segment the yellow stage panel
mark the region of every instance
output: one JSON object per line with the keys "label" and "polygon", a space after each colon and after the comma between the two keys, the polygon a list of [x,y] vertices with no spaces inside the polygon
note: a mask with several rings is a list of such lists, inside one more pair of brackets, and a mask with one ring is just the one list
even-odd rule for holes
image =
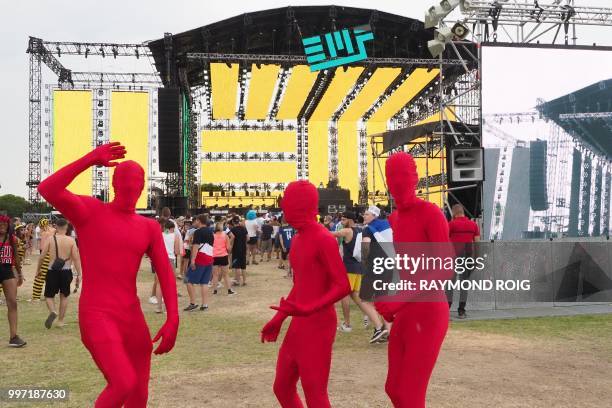
{"label": "yellow stage panel", "polygon": [[357,125],[357,121],[340,121],[338,124],[338,168],[339,186],[350,190],[351,201],[358,202],[360,182],[358,161],[359,155],[359,149]]}
{"label": "yellow stage panel", "polygon": [[[93,124],[92,109],[92,91],[66,91],[56,90],[53,94],[53,139],[54,143],[53,162],[53,167],[55,171],[76,160],[92,150],[92,128]],[[92,196],[92,173],[90,169],[81,174],[69,185],[68,189],[75,194]]]}
{"label": "yellow stage panel", "polygon": [[252,130],[248,131],[236,130],[231,131],[221,130],[206,130],[202,132],[202,151],[209,152],[296,152],[296,131],[262,131]]}
{"label": "yellow stage panel", "polygon": [[371,77],[341,117],[340,121],[344,120],[349,121],[358,121],[364,113],[379,99],[382,94],[401,72],[401,68],[380,68],[375,70]]}
{"label": "yellow stage panel", "polygon": [[201,170],[202,178],[201,176],[202,183],[283,183],[293,181],[297,179],[297,167],[295,162],[232,162],[225,161],[221,162],[202,162]]}
{"label": "yellow stage panel", "polygon": [[[140,164],[143,168],[145,172],[145,186],[141,195],[138,200],[136,207],[142,209],[147,208],[148,180],[149,175],[148,171],[149,133],[149,94],[146,92],[130,92],[112,91],[111,96],[110,129],[111,141],[119,141],[125,146],[127,151],[126,160],[132,160]],[[114,169],[111,169],[109,183],[112,183],[112,176]],[[110,187],[110,196],[112,201],[113,191]]]}
{"label": "yellow stage panel", "polygon": [[316,72],[311,72],[308,66],[304,65],[298,65],[293,68],[287,83],[285,92],[275,119],[283,120],[286,119],[295,119],[301,110],[310,91],[317,77],[318,73]]}
{"label": "yellow stage panel", "polygon": [[224,63],[210,63],[211,71],[212,102],[213,116],[214,119],[232,119],[236,117],[237,96],[238,82],[238,74],[239,64],[231,64],[230,68]]}
{"label": "yellow stage panel", "polygon": [[322,182],[325,186],[329,180],[328,161],[329,140],[328,133],[329,121],[334,112],[338,109],[339,105],[355,84],[356,81],[363,70],[363,67],[349,67],[346,72],[342,69],[337,69],[334,78],[321,99],[308,123],[308,141],[309,145],[308,152],[309,174],[309,181],[318,186]]}
{"label": "yellow stage panel", "polygon": [[251,71],[251,76],[248,93],[248,97],[245,115],[246,120],[265,119],[268,112],[268,110],[273,94],[280,67],[279,65],[261,65],[260,69],[253,63]]}
{"label": "yellow stage panel", "polygon": [[424,68],[417,68],[387,100],[381,105],[370,119],[371,122],[381,121],[386,122],[398,112],[427,86],[431,81],[435,79],[439,72],[439,69],[433,69],[429,72]]}
{"label": "yellow stage panel", "polygon": [[[373,157],[372,148],[370,143],[372,138],[368,137],[367,139],[368,145],[367,149],[368,153],[367,155],[368,175],[368,189],[369,193],[374,193],[377,189],[382,195],[386,191],[385,186],[385,165],[386,159],[378,159],[376,162]],[[368,136],[381,133],[387,130],[386,126],[387,126],[386,122],[372,122],[371,120],[366,123],[366,131]],[[376,185],[374,187],[374,177],[376,181]]]}
{"label": "yellow stage panel", "polygon": [[399,74],[402,70],[398,68],[379,68],[374,72],[372,76],[340,118],[338,125],[338,165],[339,185],[344,188],[348,188],[351,192],[351,199],[356,202],[358,199],[358,195],[360,186],[359,181],[359,140],[357,128],[357,122],[361,117],[372,105]]}
{"label": "yellow stage panel", "polygon": [[309,121],[328,121],[332,115],[339,107],[341,103],[355,84],[364,68],[362,67],[349,67],[346,72],[340,68],[337,69],[331,83],[318,104]]}
{"label": "yellow stage panel", "polygon": [[308,127],[308,139],[309,143],[308,152],[308,180],[316,186],[318,187],[320,183],[327,184],[329,177],[328,161],[329,157],[328,128],[329,125],[327,121],[318,121],[316,122],[309,122]]}

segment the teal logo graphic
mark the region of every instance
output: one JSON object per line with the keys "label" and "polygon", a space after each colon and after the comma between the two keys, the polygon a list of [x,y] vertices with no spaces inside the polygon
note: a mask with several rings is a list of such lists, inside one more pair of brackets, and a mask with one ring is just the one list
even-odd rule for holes
{"label": "teal logo graphic", "polygon": [[370,25],[364,25],[348,29],[344,29],[317,36],[309,37],[302,40],[311,72],[352,63],[358,61],[366,59],[367,57],[364,43],[374,38]]}

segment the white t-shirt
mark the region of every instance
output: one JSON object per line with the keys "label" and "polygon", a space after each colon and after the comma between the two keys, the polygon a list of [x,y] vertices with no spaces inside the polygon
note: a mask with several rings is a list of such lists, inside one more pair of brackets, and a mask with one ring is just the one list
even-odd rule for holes
{"label": "white t-shirt", "polygon": [[176,259],[174,243],[175,243],[176,235],[173,233],[167,232],[163,232],[162,234],[167,253],[168,253],[168,257],[173,260]]}
{"label": "white t-shirt", "polygon": [[280,226],[278,225],[273,225],[273,232],[271,236],[273,239],[276,238],[277,235],[280,229]]}
{"label": "white t-shirt", "polygon": [[41,230],[39,226],[36,226],[35,231],[35,239],[40,239],[40,232]]}
{"label": "white t-shirt", "polygon": [[248,236],[249,237],[256,237],[257,235],[257,231],[259,230],[259,226],[257,220],[249,220],[245,221],[245,226],[247,230]]}

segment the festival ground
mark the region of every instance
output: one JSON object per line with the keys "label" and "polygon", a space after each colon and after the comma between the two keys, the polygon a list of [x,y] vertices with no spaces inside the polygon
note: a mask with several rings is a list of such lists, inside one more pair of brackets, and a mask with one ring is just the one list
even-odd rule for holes
{"label": "festival ground", "polygon": [[[612,315],[586,316],[493,321],[452,322],[428,391],[429,407],[598,407],[612,406],[612,342]],[[268,307],[289,291],[291,283],[273,263],[265,263],[249,268],[248,286],[240,288],[237,296],[213,296],[208,312],[182,313],[177,345],[170,354],[153,357],[149,407],[278,407],[272,389],[278,344],[260,344],[258,331],[273,313]],[[12,350],[2,345],[0,379],[1,387],[69,387],[71,401],[62,403],[37,403],[35,407],[89,407],[105,383],[80,341],[76,313],[77,295],[72,296],[65,327],[48,330],[42,325],[48,313],[44,303],[29,303],[35,259],[25,269],[27,281],[19,291],[19,333],[29,343],[25,348]],[[390,407],[384,388],[387,365],[386,345],[370,345],[367,340],[372,333],[362,328],[360,312],[352,308],[354,331],[348,334],[339,333],[336,340],[329,389],[333,406],[341,408]],[[164,316],[154,314],[154,307],[147,303],[151,288],[152,276],[148,262],[143,262],[139,277],[139,296],[153,335],[161,324]],[[180,306],[184,307],[187,301],[185,288],[180,286]],[[3,330],[3,341],[7,339],[6,326]],[[0,401],[1,406],[12,406]]]}

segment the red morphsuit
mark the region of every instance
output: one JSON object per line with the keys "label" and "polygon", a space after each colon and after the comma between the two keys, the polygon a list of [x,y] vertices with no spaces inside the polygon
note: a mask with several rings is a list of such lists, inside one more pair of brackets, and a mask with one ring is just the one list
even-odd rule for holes
{"label": "red morphsuit", "polygon": [[281,297],[279,306],[271,306],[279,312],[262,328],[261,341],[275,342],[277,338],[284,320],[289,316],[294,316],[279,351],[274,386],[274,393],[283,408],[303,407],[296,386],[299,378],[304,391],[307,407],[320,408],[330,407],[327,389],[329,373],[331,365],[332,346],[335,338],[337,320],[334,304],[350,293],[350,287],[338,249],[337,241],[323,226],[315,221],[318,207],[318,194],[315,186],[306,181],[297,181],[289,184],[281,204],[286,221],[299,231],[291,243],[290,260],[294,275],[294,285],[286,299]]}
{"label": "red morphsuit", "polygon": [[[448,328],[449,313],[444,291],[438,293],[430,294],[427,302],[405,301],[375,302],[376,309],[388,322],[394,322],[389,338],[388,351],[388,373],[385,389],[396,408],[418,408],[425,407],[427,386]],[[389,218],[393,233],[393,240],[397,249],[402,247],[396,243],[422,243],[433,242],[445,243],[449,241],[448,224],[442,212],[436,205],[416,197],[415,191],[418,181],[417,169],[413,158],[409,154],[401,152],[392,155],[386,162],[386,177],[390,192],[396,204],[396,209]]]}
{"label": "red morphsuit", "polygon": [[[152,344],[162,338],[154,354],[168,353],[175,344],[179,323],[175,277],[170,266],[158,222],[135,214],[135,205],[144,185],[144,171],[138,163],[131,161],[115,162],[125,156],[125,147],[116,142],[100,146],[76,161],[60,169],[40,183],[38,189],[41,195],[67,218],[74,226],[78,235],[83,274],[82,291],[79,304],[79,322],[82,340],[108,383],[96,401],[95,407],[146,407],[147,402]],[[167,320],[152,341],[137,295],[136,279],[141,260],[145,253],[150,257],[160,282],[167,311]],[[115,167],[112,183],[116,198],[110,203],[104,203],[92,197],[76,195],[67,190],[68,185],[80,174],[95,165],[100,166]]]}

